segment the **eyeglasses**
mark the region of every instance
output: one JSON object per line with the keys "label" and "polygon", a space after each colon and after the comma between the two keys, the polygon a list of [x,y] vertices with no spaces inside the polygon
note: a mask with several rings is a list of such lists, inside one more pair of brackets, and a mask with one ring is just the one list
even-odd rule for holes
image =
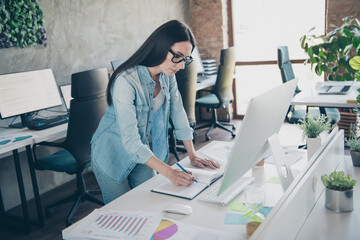
{"label": "eyeglasses", "polygon": [[183,61],[185,62],[185,65],[189,65],[192,61],[193,63],[193,58],[191,56],[185,57],[185,58],[180,55],[176,54],[170,49],[169,50],[169,51],[173,56],[171,60],[174,63],[179,63]]}

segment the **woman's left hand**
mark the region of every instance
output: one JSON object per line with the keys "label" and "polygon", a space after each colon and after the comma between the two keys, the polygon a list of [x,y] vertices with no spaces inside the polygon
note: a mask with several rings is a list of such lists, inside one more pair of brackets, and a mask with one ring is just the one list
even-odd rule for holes
{"label": "woman's left hand", "polygon": [[221,165],[217,162],[213,160],[208,159],[199,157],[195,155],[196,156],[190,157],[190,161],[192,165],[197,167],[204,168],[207,166],[213,169],[219,168],[220,166]]}

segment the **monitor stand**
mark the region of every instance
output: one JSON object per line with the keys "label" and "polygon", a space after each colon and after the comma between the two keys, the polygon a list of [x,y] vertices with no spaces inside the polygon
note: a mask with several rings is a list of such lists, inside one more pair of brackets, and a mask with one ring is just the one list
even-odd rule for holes
{"label": "monitor stand", "polygon": [[279,177],[283,190],[285,191],[293,181],[294,179],[292,172],[289,166],[286,164],[285,159],[286,158],[280,142],[279,136],[276,133],[267,139],[272,153],[275,164]]}
{"label": "monitor stand", "polygon": [[35,112],[31,112],[31,113],[22,114],[20,115],[21,119],[21,122],[10,124],[9,127],[14,128],[21,128],[19,129],[27,127],[30,122],[34,119]]}

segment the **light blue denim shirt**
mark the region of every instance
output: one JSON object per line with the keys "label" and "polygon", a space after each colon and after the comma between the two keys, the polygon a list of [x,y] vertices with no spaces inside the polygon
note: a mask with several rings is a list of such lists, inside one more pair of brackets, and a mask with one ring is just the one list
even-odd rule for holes
{"label": "light blue denim shirt", "polygon": [[[182,140],[191,140],[193,136],[182,103],[181,97],[177,87],[175,76],[167,76],[161,72],[159,80],[162,90],[165,96],[164,104],[154,115],[153,110],[153,94],[155,83],[151,78],[149,73],[147,67],[139,65],[128,69],[119,75],[116,79],[111,90],[112,94],[112,104],[107,108],[91,141],[92,149],[92,164],[96,164],[101,171],[116,182],[123,182],[137,163],[143,164],[147,162],[153,155],[166,162],[168,155],[168,145],[167,134],[170,115],[175,127],[174,133],[177,139]],[[152,135],[153,152],[149,146],[149,135]],[[152,120],[156,120],[155,125]]]}

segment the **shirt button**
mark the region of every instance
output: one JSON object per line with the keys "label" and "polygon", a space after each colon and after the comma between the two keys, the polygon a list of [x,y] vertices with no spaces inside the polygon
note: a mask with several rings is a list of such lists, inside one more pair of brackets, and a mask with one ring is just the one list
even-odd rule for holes
{"label": "shirt button", "polygon": [[151,110],[153,110],[153,107],[151,107]]}
{"label": "shirt button", "polygon": [[149,121],[149,124],[151,124],[151,121]]}

